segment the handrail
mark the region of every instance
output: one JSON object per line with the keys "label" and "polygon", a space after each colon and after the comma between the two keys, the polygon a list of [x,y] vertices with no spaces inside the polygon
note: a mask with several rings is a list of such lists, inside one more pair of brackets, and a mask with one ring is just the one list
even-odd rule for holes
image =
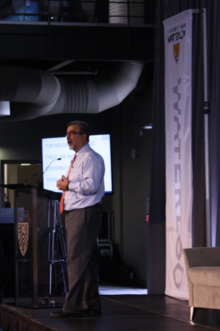
{"label": "handrail", "polygon": [[0,5],[0,20],[3,21],[14,22],[18,21],[23,22],[66,22],[89,23],[96,23],[119,24],[132,26],[133,25],[153,24],[155,22],[156,8],[156,0],[77,0],[66,2],[68,1],[56,0],[48,0],[43,2],[39,0],[34,1],[28,0],[30,1],[24,1],[24,5],[16,10],[13,5]]}

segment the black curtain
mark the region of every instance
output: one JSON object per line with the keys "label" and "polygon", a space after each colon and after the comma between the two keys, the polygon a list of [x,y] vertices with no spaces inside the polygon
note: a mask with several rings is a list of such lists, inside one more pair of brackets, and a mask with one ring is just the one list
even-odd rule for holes
{"label": "black curtain", "polygon": [[193,180],[193,222],[192,227],[193,239],[193,247],[207,246],[206,232],[206,206],[205,183],[204,126],[204,98],[203,45],[202,16],[201,12],[204,7],[207,13],[208,77],[207,76],[208,88],[208,100],[210,104],[210,114],[208,115],[209,127],[209,142],[210,154],[209,159],[210,169],[211,211],[211,221],[212,247],[220,244],[220,225],[218,222],[220,210],[218,201],[220,182],[219,164],[220,152],[219,153],[220,135],[220,57],[217,55],[220,54],[219,34],[220,30],[220,0],[187,0],[158,0],[155,51],[155,67],[153,101],[153,118],[151,174],[150,207],[149,238],[147,284],[149,294],[159,294],[164,293],[165,287],[165,206],[166,202],[165,189],[165,117],[164,74],[164,32],[163,21],[168,18],[188,9],[200,9],[200,13],[193,15],[193,48],[192,71],[193,75],[192,86],[192,136]]}

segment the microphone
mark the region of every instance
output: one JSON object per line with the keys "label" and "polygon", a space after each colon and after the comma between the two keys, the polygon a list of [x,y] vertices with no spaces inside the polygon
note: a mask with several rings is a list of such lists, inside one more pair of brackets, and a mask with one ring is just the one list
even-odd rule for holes
{"label": "microphone", "polygon": [[40,181],[43,177],[44,174],[48,169],[53,162],[57,160],[61,160],[61,158],[55,158],[57,159],[53,159],[42,173],[35,186],[38,186]]}
{"label": "microphone", "polygon": [[25,182],[24,180],[24,185],[27,185],[27,181],[31,178],[36,176],[38,173],[36,173],[26,178]]}

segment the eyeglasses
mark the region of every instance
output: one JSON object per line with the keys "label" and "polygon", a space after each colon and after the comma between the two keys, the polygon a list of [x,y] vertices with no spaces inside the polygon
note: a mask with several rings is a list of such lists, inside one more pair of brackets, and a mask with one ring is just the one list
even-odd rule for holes
{"label": "eyeglasses", "polygon": [[79,134],[83,134],[83,132],[82,132],[68,131],[70,132],[66,132],[66,136]]}

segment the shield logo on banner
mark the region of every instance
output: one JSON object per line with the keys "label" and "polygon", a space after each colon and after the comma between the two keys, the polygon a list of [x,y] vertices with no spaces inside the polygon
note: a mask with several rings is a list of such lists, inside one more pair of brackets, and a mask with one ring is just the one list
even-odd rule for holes
{"label": "shield logo on banner", "polygon": [[176,63],[178,63],[179,57],[180,43],[175,44],[173,46],[174,56]]}
{"label": "shield logo on banner", "polygon": [[18,225],[18,241],[19,249],[23,257],[26,253],[28,248],[29,234],[29,223],[25,222],[19,222]]}

